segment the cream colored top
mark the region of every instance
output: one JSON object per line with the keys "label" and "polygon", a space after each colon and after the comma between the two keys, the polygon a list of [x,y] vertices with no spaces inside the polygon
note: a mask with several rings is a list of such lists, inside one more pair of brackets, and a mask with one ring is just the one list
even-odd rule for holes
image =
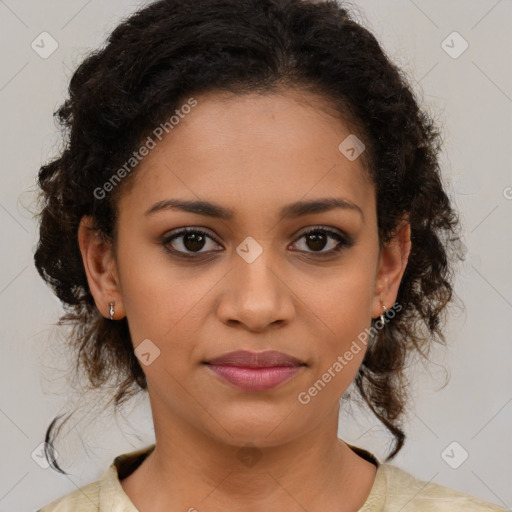
{"label": "cream colored top", "polygon": [[[371,491],[364,504],[357,512],[463,512],[508,512],[506,509],[455,490],[433,483],[427,483],[416,478],[407,472],[389,463],[382,463],[370,452],[347,443],[349,447],[359,455],[377,466],[376,476]],[[120,455],[115,459],[99,480],[84,486],[48,504],[36,512],[138,512],[120,484],[120,480],[131,474],[154,448],[154,444],[143,449]]]}

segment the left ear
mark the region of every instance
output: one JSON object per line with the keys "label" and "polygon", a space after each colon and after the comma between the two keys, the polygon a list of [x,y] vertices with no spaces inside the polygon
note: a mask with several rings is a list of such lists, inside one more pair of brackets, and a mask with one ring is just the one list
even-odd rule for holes
{"label": "left ear", "polygon": [[382,249],[378,264],[378,268],[375,285],[374,298],[372,306],[372,318],[377,318],[384,312],[382,304],[389,310],[395,303],[400,283],[406,267],[411,249],[410,230],[410,224],[407,216],[400,222],[395,231],[395,235]]}

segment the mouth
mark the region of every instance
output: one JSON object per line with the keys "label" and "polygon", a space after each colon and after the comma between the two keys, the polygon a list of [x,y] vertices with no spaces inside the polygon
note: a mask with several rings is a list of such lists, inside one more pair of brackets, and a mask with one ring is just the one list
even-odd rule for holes
{"label": "mouth", "polygon": [[204,362],[208,369],[216,375],[234,386],[245,391],[264,391],[274,388],[290,379],[304,368],[306,364],[298,359],[282,352],[274,351],[255,352],[247,351],[234,351]]}

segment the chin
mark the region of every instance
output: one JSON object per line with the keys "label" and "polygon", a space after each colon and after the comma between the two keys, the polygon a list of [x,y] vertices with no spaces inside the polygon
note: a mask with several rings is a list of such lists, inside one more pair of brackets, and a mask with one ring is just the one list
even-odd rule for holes
{"label": "chin", "polygon": [[[250,411],[239,409],[232,414],[224,414],[215,416],[219,424],[209,425],[214,428],[209,432],[213,437],[226,444],[241,447],[253,445],[261,448],[277,446],[285,444],[305,433],[307,428],[300,423],[295,415],[290,413],[289,408],[268,409],[255,406]],[[222,426],[226,426],[225,430]]]}

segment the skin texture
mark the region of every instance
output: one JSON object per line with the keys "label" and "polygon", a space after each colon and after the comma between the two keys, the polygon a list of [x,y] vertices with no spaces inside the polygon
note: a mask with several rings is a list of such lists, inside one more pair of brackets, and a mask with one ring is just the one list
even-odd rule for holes
{"label": "skin texture", "polygon": [[[108,302],[115,301],[115,319],[127,317],[134,348],[148,338],[161,352],[145,369],[157,443],[156,449],[135,472],[120,483],[140,512],[196,509],[200,511],[356,510],[366,501],[375,477],[375,466],[353,453],[337,436],[339,400],[355,376],[366,352],[363,348],[307,405],[298,402],[298,394],[309,389],[382,311],[381,301],[388,308],[394,304],[410,250],[410,228],[405,219],[392,242],[379,253],[375,190],[365,175],[360,158],[350,162],[337,147],[352,131],[343,121],[328,114],[323,99],[306,92],[285,90],[278,94],[233,96],[210,93],[197,96],[198,105],[142,160],[131,185],[119,198],[118,232],[114,248],[86,229],[92,221],[84,216],[79,229],[79,241],[90,288],[100,312],[108,318]],[[280,350],[307,363],[295,377],[266,392],[244,392],[220,379],[201,362],[240,348],[253,351]],[[233,220],[223,220],[169,208],[145,217],[144,212],[158,201],[172,198],[211,201],[236,211]],[[161,241],[173,231],[191,225],[211,235],[191,260],[166,253]],[[337,209],[290,219],[280,219],[277,212],[289,203],[326,197],[343,198],[361,207],[362,215],[355,209]],[[337,245],[336,239],[327,238],[325,249],[311,243],[302,235],[318,225],[351,236],[355,244],[325,258],[319,256]],[[256,260],[248,264],[235,250],[250,235],[263,250]],[[182,236],[166,246],[190,253]],[[253,453],[256,462],[243,463],[240,449]]]}

